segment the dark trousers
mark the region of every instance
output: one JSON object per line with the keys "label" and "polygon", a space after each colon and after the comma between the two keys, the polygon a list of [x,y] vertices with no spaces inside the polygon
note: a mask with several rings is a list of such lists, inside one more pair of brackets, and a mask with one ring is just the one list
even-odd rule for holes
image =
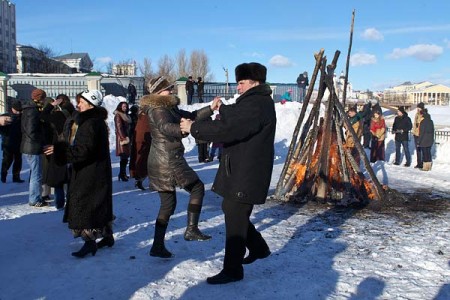
{"label": "dark trousers", "polygon": [[225,274],[235,277],[243,277],[243,270],[242,263],[247,248],[253,253],[257,255],[261,252],[265,252],[268,248],[267,243],[251,222],[250,217],[253,208],[252,204],[241,203],[232,200],[224,199],[222,205],[222,209],[224,213],[225,217],[226,236],[224,264],[223,267]]}
{"label": "dark trousers", "polygon": [[13,152],[15,151],[10,151],[6,149],[3,149],[3,156],[1,169],[1,173],[6,174],[11,166],[12,164],[12,171],[13,177],[15,177],[19,178],[22,167],[22,153],[19,151]]}
{"label": "dark trousers", "polygon": [[190,105],[192,104],[193,100],[193,94],[189,94],[188,92],[187,97],[187,104]]}
{"label": "dark trousers", "polygon": [[414,136],[414,140],[416,149],[417,162],[417,166],[420,168],[424,167],[423,166],[423,160],[421,148],[418,145],[418,136]]}
{"label": "dark trousers", "polygon": [[206,143],[199,143],[197,144],[198,148],[198,158],[199,162],[205,162],[205,160],[209,158],[208,151],[208,144]]}
{"label": "dark trousers", "polygon": [[423,166],[423,162],[432,162],[431,147],[419,147],[419,152],[420,150],[423,161],[422,164]]}
{"label": "dark trousers", "polygon": [[365,125],[363,129],[363,146],[364,148],[368,148],[370,147],[371,135],[369,126],[367,126]]}
{"label": "dark trousers", "polygon": [[403,146],[405,156],[406,160],[406,164],[409,165],[411,164],[411,155],[409,149],[409,141],[407,140],[403,140],[405,141],[395,141],[396,150],[395,163],[400,164],[401,160],[401,147]]}
{"label": "dark trousers", "polygon": [[[177,204],[176,193],[175,191],[168,191],[166,192],[159,192],[160,200],[161,203],[159,212],[157,218],[162,224],[168,224],[170,217],[174,212]],[[188,209],[199,210],[194,212],[200,212],[203,200],[204,194],[204,185],[201,180],[197,180],[196,182],[184,188],[190,195],[189,205]]]}

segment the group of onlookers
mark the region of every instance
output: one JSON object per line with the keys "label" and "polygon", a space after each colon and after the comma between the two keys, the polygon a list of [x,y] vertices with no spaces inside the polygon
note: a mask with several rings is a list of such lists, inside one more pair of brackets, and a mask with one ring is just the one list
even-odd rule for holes
{"label": "group of onlookers", "polygon": [[186,81],[185,86],[187,98],[187,104],[190,105],[193,103],[193,99],[195,92],[195,86],[197,86],[197,89],[198,103],[203,103],[204,87],[204,82],[202,78],[203,77],[199,77],[198,76],[197,81],[194,81],[192,76],[188,76],[188,80]]}
{"label": "group of onlookers", "polygon": [[[401,149],[403,148],[404,155],[406,160],[404,166],[408,168],[411,164],[411,155],[409,147],[410,133],[412,133],[416,150],[417,162],[415,167],[425,171],[431,170],[432,162],[431,148],[434,143],[434,125],[430,115],[424,106],[424,102],[417,105],[417,112],[414,119],[414,124],[410,119],[404,107],[400,107],[394,120],[391,133],[395,134],[395,158],[394,165],[400,165],[402,160]],[[365,148],[370,150],[369,158],[371,163],[378,161],[385,161],[385,142],[387,131],[386,123],[382,113],[381,107],[377,104],[372,107],[371,103],[367,102],[361,111],[357,112],[356,108],[350,108],[347,113],[350,122],[358,138],[364,137],[362,145]],[[354,146],[354,142],[351,135],[347,132],[346,139],[346,146],[350,149],[357,163],[360,160],[359,153]]]}

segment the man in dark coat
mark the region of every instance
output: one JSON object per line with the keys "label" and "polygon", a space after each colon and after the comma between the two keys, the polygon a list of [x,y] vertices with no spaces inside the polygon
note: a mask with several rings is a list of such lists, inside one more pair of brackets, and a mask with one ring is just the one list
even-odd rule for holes
{"label": "man in dark coat", "polygon": [[[240,280],[244,278],[243,264],[249,264],[270,255],[270,250],[265,240],[250,221],[250,216],[255,204],[261,204],[265,203],[271,179],[274,155],[274,140],[276,125],[276,115],[270,87],[266,84],[266,67],[258,63],[244,63],[236,67],[235,71],[238,91],[240,96],[233,105],[221,105],[219,111],[221,116],[221,120],[196,121],[182,120],[181,126],[182,132],[189,132],[196,138],[219,143],[223,143],[223,152],[220,165],[213,186],[212,190],[223,197],[222,208],[225,216],[226,238],[223,270],[218,274],[206,280],[211,284],[222,284]],[[244,258],[247,247],[250,253]]]}
{"label": "man in dark coat", "polygon": [[297,77],[297,85],[299,88],[299,98],[300,96],[299,102],[303,103],[306,92],[306,88],[309,84],[309,81],[307,72],[305,71]]}
{"label": "man in dark coat", "polygon": [[42,159],[43,147],[45,143],[45,136],[43,124],[41,120],[41,113],[46,95],[45,91],[38,89],[32,90],[32,101],[24,105],[22,113],[21,124],[22,137],[21,144],[21,151],[28,163],[30,167],[29,198],[29,206],[40,207],[47,206],[47,203],[41,198],[42,188]]}
{"label": "man in dark coat", "polygon": [[372,113],[372,104],[370,100],[367,100],[362,109],[360,113],[361,118],[363,127],[363,147],[369,150],[370,146],[371,136],[370,130],[370,126]]}
{"label": "man in dark coat", "polygon": [[130,82],[127,89],[128,89],[128,93],[129,97],[128,98],[128,102],[132,105],[134,104],[136,99],[137,93],[135,85],[131,82]]}
{"label": "man in dark coat", "polygon": [[429,113],[427,109],[421,109],[421,115],[423,116],[423,120],[420,122],[419,129],[419,135],[417,139],[417,143],[419,150],[422,154],[423,164],[421,170],[426,171],[430,171],[432,167],[432,161],[431,148],[434,143],[434,124]]}
{"label": "man in dark coat", "polygon": [[197,83],[197,94],[199,99],[199,103],[203,103],[204,87],[204,80],[203,82],[202,77],[198,77]]}
{"label": "man in dark coat", "polygon": [[401,159],[401,147],[403,146],[405,156],[406,160],[405,167],[409,167],[411,164],[411,155],[409,149],[409,132],[412,128],[412,122],[404,108],[405,107],[400,107],[394,120],[392,131],[395,133],[395,137],[396,153],[394,165],[400,165]]}
{"label": "man in dark coat", "polygon": [[14,179],[11,181],[21,183],[25,181],[20,178],[20,174],[22,167],[22,154],[20,151],[20,147],[22,135],[21,130],[21,118],[22,106],[20,100],[14,100],[11,108],[11,112],[3,115],[10,117],[11,123],[5,126],[0,127],[0,133],[2,136],[2,146],[3,156],[1,170],[1,182],[5,183],[6,181],[7,173],[12,164],[13,167],[12,170],[13,178]]}
{"label": "man in dark coat", "polygon": [[192,104],[193,100],[194,90],[194,86],[195,82],[193,81],[192,76],[189,76],[187,81],[186,82],[185,86],[187,95],[187,104],[190,105]]}

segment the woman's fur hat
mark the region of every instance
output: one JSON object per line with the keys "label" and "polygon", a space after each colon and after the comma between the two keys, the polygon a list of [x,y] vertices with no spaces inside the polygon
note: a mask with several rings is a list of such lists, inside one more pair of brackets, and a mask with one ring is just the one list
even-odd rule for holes
{"label": "woman's fur hat", "polygon": [[170,89],[174,87],[174,84],[169,82],[164,76],[159,76],[157,77],[152,79],[147,85],[148,92],[151,94],[156,94],[162,91]]}
{"label": "woman's fur hat", "polygon": [[260,83],[265,83],[266,81],[267,70],[266,67],[260,64],[255,62],[250,62],[252,63],[245,63],[238,65],[235,69],[236,82],[238,82],[242,80],[250,80],[257,81]]}

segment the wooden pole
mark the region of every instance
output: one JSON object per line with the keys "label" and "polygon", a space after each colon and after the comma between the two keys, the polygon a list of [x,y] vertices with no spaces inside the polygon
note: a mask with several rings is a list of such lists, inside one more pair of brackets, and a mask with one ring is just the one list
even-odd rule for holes
{"label": "wooden pole", "polygon": [[353,35],[354,26],[355,10],[353,10],[352,16],[352,20],[350,32],[350,39],[348,51],[347,55],[346,68],[344,85],[343,96],[343,104],[345,108],[346,102],[346,96],[347,91],[348,79],[349,66],[351,54],[352,45]]}

